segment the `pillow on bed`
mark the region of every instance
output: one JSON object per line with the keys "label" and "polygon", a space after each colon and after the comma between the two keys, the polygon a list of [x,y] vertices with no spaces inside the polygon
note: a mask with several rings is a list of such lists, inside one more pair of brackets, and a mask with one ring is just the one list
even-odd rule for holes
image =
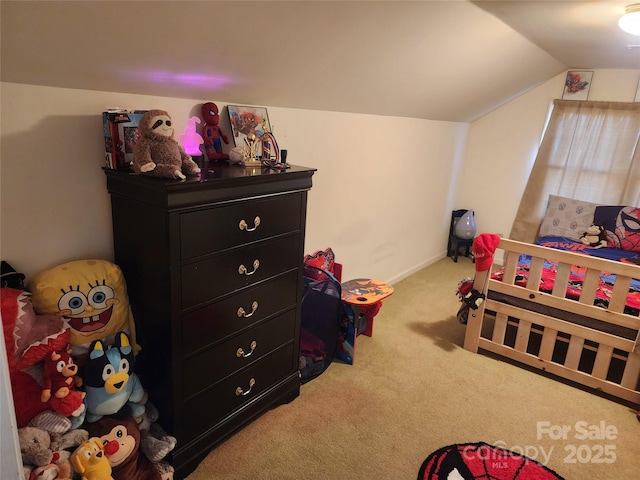
{"label": "pillow on bed", "polygon": [[640,252],[640,208],[628,206],[599,206],[595,208],[594,223],[601,225],[605,228],[607,239],[607,246],[611,248],[615,248],[627,251]]}
{"label": "pillow on bed", "polygon": [[594,216],[596,204],[584,201],[566,198],[561,196],[549,195],[548,205],[539,233],[539,237],[548,236],[554,236],[567,237],[579,241],[581,236],[594,221]]}

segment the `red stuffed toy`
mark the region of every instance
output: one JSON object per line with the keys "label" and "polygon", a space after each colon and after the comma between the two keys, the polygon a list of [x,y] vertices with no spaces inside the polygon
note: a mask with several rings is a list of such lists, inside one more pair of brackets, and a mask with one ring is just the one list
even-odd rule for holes
{"label": "red stuffed toy", "polygon": [[57,351],[53,351],[46,356],[44,360],[43,375],[43,384],[41,394],[41,401],[47,403],[51,410],[60,413],[65,416],[77,416],[85,410],[81,408],[86,392],[80,392],[74,388],[82,383],[80,377],[76,376],[78,369],[71,356],[71,349],[68,345],[66,350]]}
{"label": "red stuffed toy", "polygon": [[216,161],[229,158],[228,154],[223,153],[221,139],[225,144],[229,144],[228,138],[224,133],[219,126],[219,111],[217,105],[212,102],[203,103],[202,110],[202,116],[205,123],[203,127],[202,134],[204,141],[205,152],[209,161]]}
{"label": "red stuffed toy", "polygon": [[36,315],[31,304],[30,293],[16,289],[5,287],[0,289],[2,321],[14,404],[18,428],[24,427],[39,414],[47,410],[52,410],[66,417],[75,416],[79,417],[85,410],[82,395],[77,391],[62,398],[53,397],[41,402],[42,386],[27,370],[38,369],[39,363],[54,351],[65,350],[70,340],[70,329],[65,321],[53,315]]}

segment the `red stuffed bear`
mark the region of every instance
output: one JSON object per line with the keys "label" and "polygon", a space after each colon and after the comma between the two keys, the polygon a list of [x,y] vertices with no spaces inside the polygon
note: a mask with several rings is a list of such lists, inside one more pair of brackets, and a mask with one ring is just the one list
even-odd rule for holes
{"label": "red stuffed bear", "polygon": [[[78,369],[71,356],[70,346],[66,351],[53,351],[45,357],[43,375],[44,377],[41,398],[41,402],[47,402],[51,397],[52,392],[55,397],[59,399],[64,398],[73,391],[75,391],[75,387],[81,385],[81,378],[76,376]],[[83,399],[85,392],[79,393]]]}

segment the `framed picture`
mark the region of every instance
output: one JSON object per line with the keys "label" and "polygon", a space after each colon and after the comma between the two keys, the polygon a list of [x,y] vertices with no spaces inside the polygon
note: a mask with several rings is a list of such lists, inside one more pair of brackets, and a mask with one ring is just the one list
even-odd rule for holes
{"label": "framed picture", "polygon": [[639,81],[635,97],[634,102],[640,102],[640,83]]}
{"label": "framed picture", "polygon": [[243,147],[245,144],[245,139],[249,134],[254,133],[259,140],[265,132],[271,132],[271,129],[266,108],[262,107],[241,106],[227,105],[229,117],[235,147]]}
{"label": "framed picture", "polygon": [[566,78],[562,98],[564,100],[587,100],[592,80],[593,71],[569,71]]}

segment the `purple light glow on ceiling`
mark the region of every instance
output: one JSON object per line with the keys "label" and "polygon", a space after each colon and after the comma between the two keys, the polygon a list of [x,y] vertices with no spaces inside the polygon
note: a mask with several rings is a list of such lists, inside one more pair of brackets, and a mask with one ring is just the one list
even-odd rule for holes
{"label": "purple light glow on ceiling", "polygon": [[219,75],[211,75],[191,73],[177,73],[166,71],[157,70],[155,71],[141,71],[137,72],[129,71],[126,76],[134,80],[157,84],[176,84],[198,89],[211,89],[216,90],[230,83],[230,78]]}

